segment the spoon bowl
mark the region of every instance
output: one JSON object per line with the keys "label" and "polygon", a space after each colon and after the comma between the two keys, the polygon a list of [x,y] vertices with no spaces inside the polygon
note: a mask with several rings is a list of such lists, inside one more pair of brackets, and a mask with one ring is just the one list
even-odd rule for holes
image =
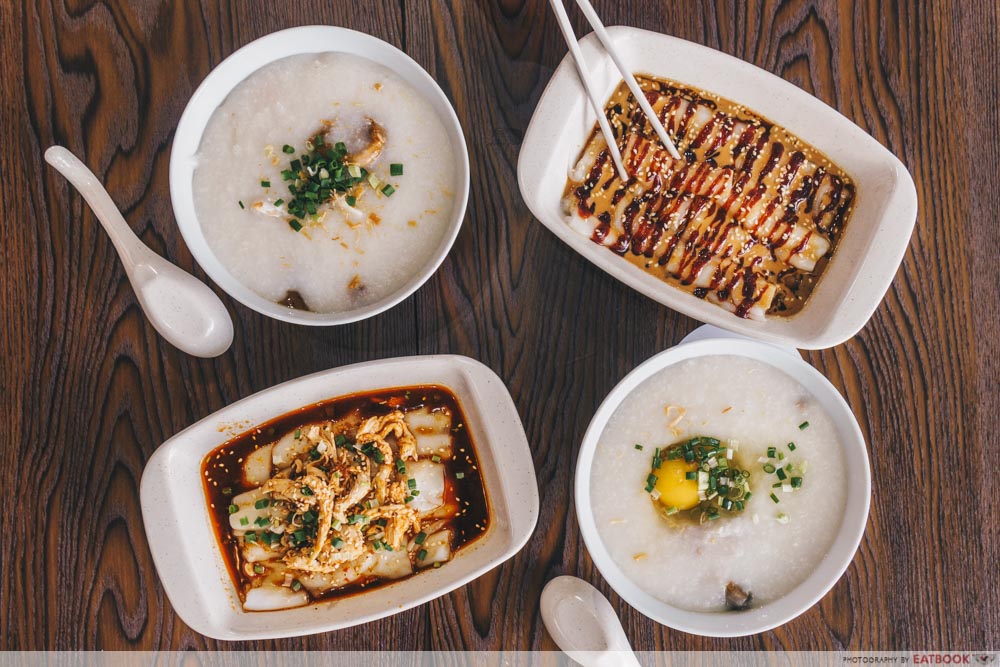
{"label": "spoon bowl", "polygon": [[134,234],[108,194],[96,177],[76,156],[63,147],[54,146],[45,151],[45,159],[77,189],[91,207],[115,246],[144,313],[158,333],[171,344],[189,355],[206,358],[219,356],[229,348],[233,339],[233,324],[225,306],[214,292],[201,281],[155,253]]}

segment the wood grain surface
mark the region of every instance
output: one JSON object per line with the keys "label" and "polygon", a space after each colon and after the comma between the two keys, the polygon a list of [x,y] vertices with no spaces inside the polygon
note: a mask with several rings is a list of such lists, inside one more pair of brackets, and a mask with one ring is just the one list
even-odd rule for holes
{"label": "wood grain surface", "polygon": [[[553,575],[578,574],[608,593],[638,649],[1000,649],[1000,553],[996,418],[1000,410],[1000,283],[996,272],[1000,113],[1000,5],[994,0],[596,1],[605,22],[662,31],[736,55],[789,80],[838,109],[896,153],[912,172],[921,204],[916,230],[896,281],[866,329],[845,345],[805,356],[841,390],[857,415],[870,447],[874,481],[871,517],[860,550],[843,579],[815,608],[778,630],[733,640],[699,638],[657,626],[612,594],[583,548],[570,499],[576,448],[595,408],[615,383],[635,365],[680,340],[698,324],[639,295],[587,263],[534,221],[519,196],[515,175],[518,148],[534,106],[565,50],[545,0],[370,0],[363,2],[4,1],[0,3],[0,209],[3,221],[0,470],[5,506],[0,553],[0,649],[330,648],[335,649],[553,649],[537,611],[540,589]],[[541,516],[532,540],[516,558],[448,596],[368,626],[304,638],[241,644],[211,641],[190,630],[174,613],[154,570],[137,501],[142,466],[163,440],[224,405],[281,381],[333,366],[391,356],[439,352],[466,354],[485,362],[507,382],[525,424],[541,489]],[[465,127],[472,167],[472,192],[465,224],[445,264],[417,294],[377,318],[338,328],[302,328],[266,319],[220,293],[235,319],[236,343],[215,361],[189,358],[161,340],[145,320],[108,239],[78,195],[41,158],[47,145],[63,144],[78,154],[102,179],[140,237],[154,249],[204,279],[174,224],[166,169],[174,130],[189,95],[213,67],[241,45],[275,30],[305,24],[339,25],[371,33],[405,50],[439,80]]]}

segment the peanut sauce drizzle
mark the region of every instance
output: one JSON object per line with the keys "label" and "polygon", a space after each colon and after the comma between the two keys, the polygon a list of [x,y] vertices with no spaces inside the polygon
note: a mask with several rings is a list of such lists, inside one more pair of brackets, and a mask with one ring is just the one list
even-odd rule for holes
{"label": "peanut sauce drizzle", "polygon": [[612,96],[605,110],[618,142],[629,179],[623,183],[613,167],[603,135],[595,128],[581,156],[581,164],[589,165],[582,182],[569,179],[565,199],[568,212],[584,220],[593,219],[591,239],[662,279],[725,306],[741,318],[793,314],[800,311],[831,256],[854,203],[856,189],[846,174],[817,150],[758,115],[726,99],[664,80],[641,76],[636,78],[684,159],[674,161],[657,140],[645,116],[623,82]]}

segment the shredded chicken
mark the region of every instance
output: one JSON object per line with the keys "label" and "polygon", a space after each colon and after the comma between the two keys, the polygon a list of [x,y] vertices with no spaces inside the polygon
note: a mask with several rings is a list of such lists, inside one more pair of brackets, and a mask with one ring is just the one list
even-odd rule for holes
{"label": "shredded chicken", "polygon": [[354,416],[320,425],[315,424],[298,431],[285,459],[288,463],[260,487],[271,508],[267,534],[281,537],[269,537],[268,545],[283,551],[282,559],[289,568],[305,572],[332,573],[345,566],[359,565],[377,549],[395,550],[406,548],[410,537],[421,531],[419,512],[406,504],[415,494],[405,471],[405,461],[417,461],[415,437],[404,420],[403,412],[395,410],[387,414],[360,420]]}
{"label": "shredded chicken", "polygon": [[394,504],[377,507],[366,514],[373,522],[381,518],[386,518],[383,540],[394,549],[403,547],[406,534],[411,531],[416,534],[421,528],[420,518],[415,510],[403,504]]}
{"label": "shredded chicken", "polygon": [[368,117],[368,131],[370,143],[364,148],[347,156],[347,162],[350,164],[355,164],[362,167],[367,167],[380,156],[386,141],[386,134],[384,129],[377,122]]}

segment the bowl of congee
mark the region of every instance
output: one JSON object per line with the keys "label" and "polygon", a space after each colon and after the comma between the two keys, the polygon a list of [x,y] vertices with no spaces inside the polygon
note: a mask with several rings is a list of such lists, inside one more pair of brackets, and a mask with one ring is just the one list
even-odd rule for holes
{"label": "bowl of congee", "polygon": [[334,325],[360,320],[388,309],[416,291],[438,268],[455,240],[464,216],[469,190],[468,154],[462,130],[448,98],[426,71],[399,49],[369,35],[333,26],[306,26],[273,33],[242,47],[216,67],[194,93],[179,122],[170,158],[171,199],[179,228],[196,261],[221,288],[249,308],[278,319],[308,325]]}
{"label": "bowl of congee", "polygon": [[797,617],[821,599],[838,581],[854,558],[866,525],[870,500],[870,470],[864,439],[851,409],[833,386],[794,350],[744,338],[706,326],[675,347],[656,355],[627,375],[604,400],[585,434],[576,471],[575,502],[582,535],[595,564],[609,584],[626,602],[657,622],[682,631],[707,636],[740,636],[766,631]]}

